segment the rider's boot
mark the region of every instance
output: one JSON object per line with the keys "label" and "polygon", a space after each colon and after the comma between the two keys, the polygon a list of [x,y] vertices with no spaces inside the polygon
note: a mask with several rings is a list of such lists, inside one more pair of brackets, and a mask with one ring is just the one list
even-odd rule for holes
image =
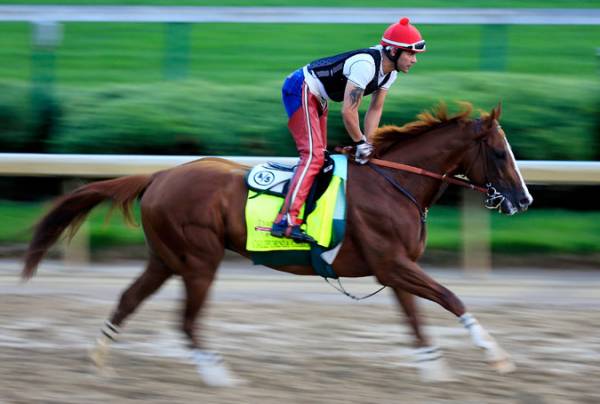
{"label": "rider's boot", "polygon": [[301,243],[315,243],[315,240],[301,229],[300,225],[294,225],[287,228],[285,235],[286,237],[290,238],[296,242]]}
{"label": "rider's boot", "polygon": [[285,234],[288,227],[288,223],[287,220],[286,215],[280,213],[277,217],[272,226],[271,230],[271,234],[272,236],[280,238],[285,237]]}
{"label": "rider's boot", "polygon": [[309,243],[314,243],[315,241],[312,237],[308,235],[303,231],[298,223],[297,219],[292,218],[290,223],[297,223],[295,224],[289,224],[286,215],[280,215],[276,219],[271,229],[271,235],[275,237],[283,237],[290,238],[296,242],[300,243],[304,242]]}

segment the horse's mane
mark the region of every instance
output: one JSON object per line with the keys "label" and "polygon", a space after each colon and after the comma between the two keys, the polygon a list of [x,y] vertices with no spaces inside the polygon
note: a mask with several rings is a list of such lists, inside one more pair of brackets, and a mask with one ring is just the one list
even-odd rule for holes
{"label": "horse's mane", "polygon": [[406,124],[400,127],[393,125],[385,125],[377,129],[371,139],[372,142],[379,156],[400,140],[404,139],[408,136],[418,135],[436,128],[451,122],[470,122],[469,117],[473,109],[472,105],[468,102],[458,102],[461,107],[461,111],[449,117],[447,105],[442,102],[437,105],[433,110],[427,110],[417,115],[417,120]]}

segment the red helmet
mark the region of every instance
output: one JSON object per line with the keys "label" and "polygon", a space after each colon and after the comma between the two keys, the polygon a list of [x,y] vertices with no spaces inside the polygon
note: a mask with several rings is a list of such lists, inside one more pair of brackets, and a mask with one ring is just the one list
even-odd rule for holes
{"label": "red helmet", "polygon": [[390,46],[405,50],[409,50],[415,52],[425,52],[425,43],[419,31],[412,25],[407,17],[403,17],[399,22],[391,25],[385,30],[380,43],[385,47]]}

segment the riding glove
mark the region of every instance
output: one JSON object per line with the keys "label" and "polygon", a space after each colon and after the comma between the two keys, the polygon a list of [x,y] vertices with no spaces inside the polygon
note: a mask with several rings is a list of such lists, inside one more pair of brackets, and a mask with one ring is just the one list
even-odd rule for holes
{"label": "riding glove", "polygon": [[355,143],[355,156],[354,161],[360,164],[365,164],[369,161],[369,157],[373,152],[374,149],[372,144],[368,142],[364,136],[361,140]]}

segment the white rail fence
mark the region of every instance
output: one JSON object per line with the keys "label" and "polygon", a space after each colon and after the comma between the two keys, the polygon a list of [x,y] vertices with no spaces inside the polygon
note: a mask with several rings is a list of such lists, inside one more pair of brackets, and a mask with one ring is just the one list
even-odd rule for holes
{"label": "white rail fence", "polygon": [[[10,153],[0,153],[0,175],[7,176],[57,176],[91,178],[102,178],[149,173],[171,167],[208,156],[167,156],[60,154]],[[528,184],[600,184],[600,162],[590,161],[558,161],[520,160],[518,164]],[[268,161],[293,164],[295,157],[258,157],[236,156],[219,156],[245,165],[253,165]]]}
{"label": "white rail fence", "polygon": [[[8,153],[0,155],[0,176],[44,176],[65,177],[65,185],[71,178],[106,178],[137,174],[150,173],[202,158],[202,156],[77,155],[39,154],[27,154]],[[466,189],[463,194],[462,216],[463,264],[466,273],[484,275],[491,270],[490,235],[490,213],[481,207],[481,198]],[[527,183],[547,185],[560,184],[573,184],[600,185],[600,162],[552,161],[519,161],[518,164]],[[84,225],[80,233],[64,251],[65,262],[69,265],[84,265],[89,259],[89,236]],[[263,157],[221,156],[249,166],[269,161],[292,164],[297,160],[291,157]]]}
{"label": "white rail fence", "polygon": [[183,6],[136,6],[42,5],[0,5],[0,21],[19,21],[42,22],[50,21],[63,22],[174,22],[201,23],[211,22],[226,23],[339,23],[343,24],[370,23],[382,23],[389,24],[397,20],[398,16],[407,15],[416,23],[425,24],[501,24],[600,25],[600,9],[590,8],[586,9],[468,8],[394,8],[310,7],[205,7]]}

